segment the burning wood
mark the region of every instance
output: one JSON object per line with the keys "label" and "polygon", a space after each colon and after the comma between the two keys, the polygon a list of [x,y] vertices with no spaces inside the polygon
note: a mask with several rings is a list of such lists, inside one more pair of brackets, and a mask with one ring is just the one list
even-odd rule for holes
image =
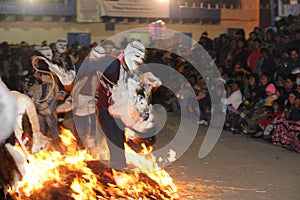
{"label": "burning wood", "polygon": [[[29,156],[30,162],[27,167],[27,173],[20,184],[20,197],[15,196],[13,191],[10,192],[13,199],[32,200],[42,199],[45,200],[60,200],[72,199],[76,200],[111,199],[178,199],[177,189],[168,173],[162,169],[159,169],[152,154],[142,155],[134,154],[138,157],[127,157],[130,166],[135,166],[134,170],[128,173],[115,171],[108,166],[95,159],[84,150],[76,150],[76,140],[70,131],[64,130],[62,134],[62,139],[66,152],[63,154],[57,151],[44,151],[34,155]],[[130,150],[127,145],[126,151]],[[134,150],[129,155],[133,155]]]}

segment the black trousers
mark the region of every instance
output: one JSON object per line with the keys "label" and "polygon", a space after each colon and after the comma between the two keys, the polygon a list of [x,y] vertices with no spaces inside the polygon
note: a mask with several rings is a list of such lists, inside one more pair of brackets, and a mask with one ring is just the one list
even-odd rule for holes
{"label": "black trousers", "polygon": [[106,138],[106,139],[110,153],[110,164],[112,168],[122,171],[127,165],[126,164],[125,152],[124,145],[125,139],[124,130],[124,126],[121,120],[112,117],[109,113],[107,109],[99,108],[98,111],[98,121]]}

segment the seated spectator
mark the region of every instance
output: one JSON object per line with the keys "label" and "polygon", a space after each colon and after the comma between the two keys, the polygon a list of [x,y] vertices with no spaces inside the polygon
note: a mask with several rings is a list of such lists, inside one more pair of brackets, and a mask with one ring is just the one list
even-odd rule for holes
{"label": "seated spectator", "polygon": [[269,73],[271,76],[272,78],[274,75],[274,73],[276,69],[275,66],[274,59],[271,57],[270,56],[267,48],[263,47],[265,48],[261,48],[260,52],[260,56],[256,64],[256,73],[260,76],[265,72]]}
{"label": "seated spectator", "polygon": [[233,93],[232,88],[233,80],[228,80],[225,85],[226,98],[227,97],[228,97]]}
{"label": "seated spectator", "polygon": [[246,99],[239,107],[239,108],[235,114],[228,117],[227,124],[226,122],[227,128],[235,134],[237,134],[243,132],[243,128],[242,127],[247,124],[250,121],[251,117],[255,111],[264,106],[264,99],[263,99],[259,88],[251,90],[251,97]]}
{"label": "seated spectator", "polygon": [[232,113],[236,112],[239,107],[243,101],[243,98],[241,90],[241,83],[236,81],[234,81],[232,85],[232,94],[225,99],[223,103],[226,104],[227,108],[227,110],[229,113],[234,112]]}
{"label": "seated spectator", "polygon": [[282,101],[279,100],[281,99],[276,99],[278,100],[274,100],[272,105],[272,109],[270,109],[268,113],[266,118],[259,121],[258,124],[258,130],[255,134],[250,137],[255,138],[259,138],[264,136],[265,135],[272,135],[271,132],[270,128],[268,129],[269,133],[265,132],[267,127],[272,123],[276,123],[276,119],[284,114],[284,105]]}
{"label": "seated spectator", "polygon": [[[210,121],[211,126],[216,127],[220,127],[220,118],[224,117],[224,115],[226,112],[226,106],[223,102],[222,104],[222,99],[224,98],[223,87],[219,85],[217,87],[214,95],[213,98],[215,101],[214,103],[212,102],[211,114]],[[221,126],[223,126],[222,124]]]}
{"label": "seated spectator", "polygon": [[206,87],[199,91],[198,95],[197,96],[198,101],[199,105],[200,113],[200,121],[197,123],[203,125],[208,125],[210,117],[210,113],[209,113],[211,108],[210,103],[211,105],[211,100],[209,94],[208,88]]}
{"label": "seated spectator", "polygon": [[249,81],[248,86],[246,90],[244,90],[245,100],[248,101],[244,103],[249,104],[252,102],[253,98],[253,93],[256,94],[259,92],[259,78],[258,74],[254,73],[253,72],[250,76],[249,74]]}
{"label": "seated spectator", "polygon": [[285,87],[285,82],[284,80],[286,79],[284,73],[277,73],[277,71],[274,77],[274,80],[276,87],[280,93],[284,93]]}
{"label": "seated spectator", "polygon": [[289,75],[284,79],[284,83],[283,94],[286,99],[288,98],[289,93],[296,90],[296,76],[291,74]]}
{"label": "seated spectator", "polygon": [[[273,101],[277,99],[278,97],[276,94],[276,90],[275,85],[271,83],[271,84],[268,85],[265,92],[266,92],[266,97],[264,100],[264,104],[253,113],[249,121],[248,120],[248,124],[243,126],[244,132],[249,134],[253,134],[257,132],[258,130],[262,130],[261,129],[258,125],[258,123],[259,121],[268,119],[270,110],[272,108],[273,102]],[[262,136],[262,133],[261,135],[258,136]]]}
{"label": "seated spectator", "polygon": [[270,74],[266,72],[264,72],[260,77],[260,88],[262,97],[265,98],[266,96],[266,88],[269,84],[273,83],[273,80]]}
{"label": "seated spectator", "polygon": [[243,101],[243,97],[240,87],[241,89],[241,83],[236,81],[234,81],[231,88],[232,88],[232,92],[226,99],[222,99],[222,103],[226,105],[226,110],[227,114],[225,122],[225,128],[229,128],[231,124],[232,120],[231,120],[234,115],[238,113],[238,110]]}
{"label": "seated spectator", "polygon": [[297,48],[291,48],[290,50],[289,48],[288,54],[289,52],[289,56],[286,60],[287,65],[287,69],[285,70],[286,74],[286,75],[290,75],[294,69],[295,69],[300,66],[300,61],[299,52]]}
{"label": "seated spectator", "polygon": [[300,143],[299,139],[300,131],[300,93],[296,92],[293,92],[289,94],[288,102],[291,104],[289,110],[288,109],[284,116],[279,118],[276,122],[276,126],[274,135],[272,139],[274,145],[280,146],[297,152],[300,152]]}

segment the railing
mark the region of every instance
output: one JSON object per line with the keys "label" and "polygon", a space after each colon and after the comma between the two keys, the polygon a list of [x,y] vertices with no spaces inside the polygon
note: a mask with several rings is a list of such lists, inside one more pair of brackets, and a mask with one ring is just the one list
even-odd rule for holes
{"label": "railing", "polygon": [[201,8],[214,9],[240,9],[242,5],[241,4],[241,0],[178,0],[178,1],[177,5],[180,7]]}

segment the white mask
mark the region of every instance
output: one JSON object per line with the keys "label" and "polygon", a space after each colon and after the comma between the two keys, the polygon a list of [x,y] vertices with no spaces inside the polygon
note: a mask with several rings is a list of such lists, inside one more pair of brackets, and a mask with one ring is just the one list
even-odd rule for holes
{"label": "white mask", "polygon": [[47,59],[52,60],[53,53],[51,48],[48,46],[43,46],[42,48],[41,46],[40,53],[46,57]]}
{"label": "white mask", "polygon": [[58,39],[56,43],[56,48],[59,53],[64,53],[66,50],[67,43],[66,40],[62,39]]}
{"label": "white mask", "polygon": [[105,53],[106,53],[104,48],[102,46],[98,45],[99,46],[94,47],[91,51],[89,55],[90,60],[91,59],[94,59],[99,58],[105,55]]}
{"label": "white mask", "polygon": [[130,71],[133,70],[137,69],[143,62],[143,59],[145,55],[145,49],[144,45],[137,41],[133,41],[129,43],[124,50],[124,56],[126,64]]}

